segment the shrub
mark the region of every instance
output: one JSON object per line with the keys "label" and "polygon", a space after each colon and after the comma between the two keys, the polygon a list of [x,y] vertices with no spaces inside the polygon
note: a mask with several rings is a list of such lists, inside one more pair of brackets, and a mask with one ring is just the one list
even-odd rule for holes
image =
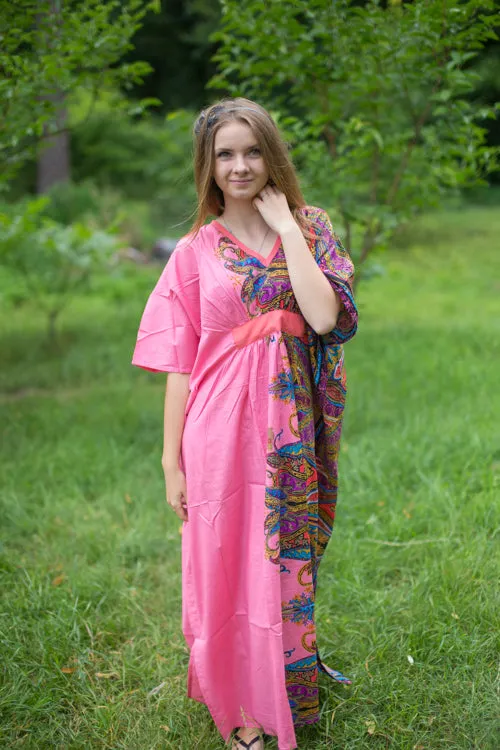
{"label": "shrub", "polygon": [[116,238],[109,233],[91,228],[78,221],[65,226],[43,215],[49,199],[45,197],[26,202],[22,205],[0,214],[0,259],[11,279],[16,275],[20,281],[17,291],[18,298],[34,300],[47,317],[47,333],[51,341],[55,339],[57,322],[61,312],[69,303],[74,293],[88,287],[91,276],[95,271],[107,264],[116,245]]}

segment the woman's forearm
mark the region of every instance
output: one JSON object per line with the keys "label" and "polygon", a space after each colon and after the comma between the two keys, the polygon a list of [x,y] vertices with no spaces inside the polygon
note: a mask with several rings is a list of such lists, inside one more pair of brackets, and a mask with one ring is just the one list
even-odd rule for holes
{"label": "woman's forearm", "polygon": [[162,460],[162,466],[165,471],[179,468],[179,461],[184,423],[185,409],[189,393],[189,374],[179,373],[169,373],[167,377],[164,412],[164,442]]}
{"label": "woman's forearm", "polygon": [[286,258],[289,275],[295,297],[303,315],[314,330],[320,334],[327,333],[335,327],[341,304],[329,281],[318,266],[307,246],[306,242],[298,225],[293,222],[288,229],[281,234],[282,242]]}

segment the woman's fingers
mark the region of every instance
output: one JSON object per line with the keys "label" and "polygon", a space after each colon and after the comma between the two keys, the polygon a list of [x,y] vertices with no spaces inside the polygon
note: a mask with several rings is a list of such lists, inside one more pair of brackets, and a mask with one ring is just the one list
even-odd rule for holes
{"label": "woman's fingers", "polygon": [[184,499],[177,498],[173,500],[167,500],[170,506],[181,520],[187,520],[187,507],[186,503]]}
{"label": "woman's fingers", "polygon": [[187,508],[187,498],[185,477],[182,471],[178,470],[165,475],[166,483],[166,495],[167,503],[181,520],[188,521]]}
{"label": "woman's fingers", "polygon": [[258,193],[256,197],[263,201],[266,199],[268,200],[270,199],[279,197],[279,191],[273,186],[267,185]]}
{"label": "woman's fingers", "polygon": [[188,521],[188,516],[186,507],[184,506],[179,506],[179,507],[175,509],[175,511],[180,520],[184,521]]}

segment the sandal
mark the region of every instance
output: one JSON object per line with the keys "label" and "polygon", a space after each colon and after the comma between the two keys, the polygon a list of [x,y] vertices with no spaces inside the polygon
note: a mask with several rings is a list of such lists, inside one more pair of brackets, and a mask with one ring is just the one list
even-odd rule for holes
{"label": "sandal", "polygon": [[[263,741],[263,736],[259,733],[248,742],[248,743],[240,737],[238,733],[236,732],[233,737],[233,743],[232,750],[238,750],[239,746],[240,746],[246,750],[254,745],[258,741]],[[236,741],[236,745],[234,745],[234,741]],[[257,748],[254,749],[257,750]]]}

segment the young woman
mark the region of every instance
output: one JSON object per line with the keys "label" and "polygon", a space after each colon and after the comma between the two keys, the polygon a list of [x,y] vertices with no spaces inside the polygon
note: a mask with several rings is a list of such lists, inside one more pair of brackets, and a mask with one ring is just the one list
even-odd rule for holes
{"label": "young woman", "polygon": [[168,503],[184,523],[182,539],[183,630],[190,652],[187,695],[206,704],[223,738],[236,750],[263,750],[264,734],[277,736],[279,750],[296,748],[295,727],[318,721],[318,669],[340,682],[350,682],[340,673],[324,665],[316,648],[315,598],[318,567],[331,534],[337,494],[337,461],[346,387],[342,344],[357,332],[357,312],[352,293],[353,265],[323,210],[306,206],[285,146],[270,115],[257,103],[241,98],[218,102],[200,114],[195,126],[195,177],[199,202],[197,218],[191,232],[179,242],[148,301],[142,318],[133,363],[148,370],[167,372],[163,462]]}

